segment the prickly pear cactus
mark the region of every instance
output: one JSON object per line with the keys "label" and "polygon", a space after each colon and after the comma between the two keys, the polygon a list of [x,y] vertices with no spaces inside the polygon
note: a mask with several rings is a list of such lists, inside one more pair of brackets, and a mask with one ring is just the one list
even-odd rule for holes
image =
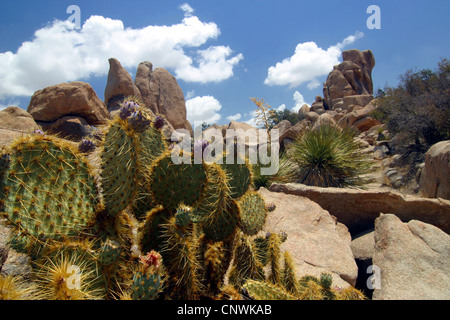
{"label": "prickly pear cactus", "polygon": [[243,232],[248,235],[254,235],[259,232],[262,228],[266,220],[267,214],[264,200],[258,193],[254,192],[248,192],[242,196],[238,202],[240,210],[240,227]]}
{"label": "prickly pear cactus", "polygon": [[202,164],[173,164],[170,153],[168,151],[155,160],[148,173],[148,183],[152,196],[156,203],[164,206],[164,208],[174,213],[178,206],[182,203],[189,206],[193,206],[201,196],[206,182],[206,175]]}
{"label": "prickly pear cactus", "polygon": [[110,265],[116,261],[120,254],[121,254],[122,250],[120,243],[114,240],[108,239],[102,245],[99,251],[98,256],[98,260],[102,265],[106,266]]}
{"label": "prickly pear cactus", "polygon": [[101,155],[101,178],[105,207],[108,213],[114,215],[121,211],[130,204],[136,191],[136,186],[138,167],[138,159],[139,147],[137,134],[129,128],[126,122],[118,117],[110,125],[103,142],[103,149]]}
{"label": "prickly pear cactus", "polygon": [[40,135],[34,135],[17,141],[10,146],[10,162],[3,180],[3,186],[1,191],[3,200],[3,215],[15,229],[14,234],[28,237],[37,240],[42,241],[48,238],[57,239],[75,234],[83,229],[93,218],[97,202],[97,189],[91,169],[84,159],[78,155],[72,146],[59,139]]}
{"label": "prickly pear cactus", "polygon": [[147,255],[140,257],[140,270],[135,273],[133,278],[131,299],[135,300],[155,300],[163,288],[162,258],[160,254],[154,251],[150,251]]}
{"label": "prickly pear cactus", "polygon": [[262,281],[248,280],[243,287],[251,298],[255,300],[298,300],[296,297],[286,292],[286,291],[275,285],[267,283]]}

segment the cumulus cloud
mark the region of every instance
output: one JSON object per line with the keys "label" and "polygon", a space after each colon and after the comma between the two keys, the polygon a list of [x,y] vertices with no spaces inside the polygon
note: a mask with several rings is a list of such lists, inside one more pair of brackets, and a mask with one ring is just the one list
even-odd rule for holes
{"label": "cumulus cloud", "polygon": [[232,121],[236,121],[240,119],[241,119],[242,115],[239,113],[237,113],[237,114],[226,117],[227,120],[231,122]]}
{"label": "cumulus cloud", "polygon": [[291,87],[296,87],[307,82],[309,89],[317,88],[320,84],[317,78],[321,76],[326,75],[333,69],[333,66],[339,64],[339,59],[341,56],[343,48],[353,43],[358,39],[365,35],[361,32],[356,33],[347,37],[343,41],[331,46],[325,50],[317,46],[316,42],[307,42],[298,44],[293,55],[285,59],[281,62],[276,63],[276,65],[269,68],[267,77],[264,82],[268,86],[279,85],[288,85]]}
{"label": "cumulus cloud", "polygon": [[301,107],[305,104],[309,106],[307,107],[310,107],[310,104],[306,103],[303,96],[300,92],[296,91],[295,91],[294,95],[293,93],[294,106],[291,110],[294,112],[298,112]]}
{"label": "cumulus cloud", "polygon": [[204,122],[209,124],[213,124],[217,122],[221,119],[221,115],[219,113],[222,107],[219,101],[215,98],[211,96],[197,96],[186,101],[187,117],[188,121],[195,126]]}
{"label": "cumulus cloud", "polygon": [[177,78],[186,81],[203,83],[212,81],[217,82],[233,76],[233,69],[243,58],[242,54],[233,55],[233,51],[227,46],[211,46],[203,50],[195,49],[220,35],[219,27],[213,22],[204,22],[192,14],[194,10],[186,3],[180,7],[184,12],[184,17],[180,23],[167,26],[152,25],[136,29],[124,26],[123,21],[100,16],[90,16],[78,31],[70,21],[55,21],[36,31],[32,40],[24,42],[15,53],[11,51],[0,53],[0,98],[11,96],[28,96],[38,89],[58,83],[76,80],[85,80],[93,76],[105,76],[109,69],[108,59],[115,56],[126,69],[134,69],[141,61],[150,61],[156,66],[172,70]]}

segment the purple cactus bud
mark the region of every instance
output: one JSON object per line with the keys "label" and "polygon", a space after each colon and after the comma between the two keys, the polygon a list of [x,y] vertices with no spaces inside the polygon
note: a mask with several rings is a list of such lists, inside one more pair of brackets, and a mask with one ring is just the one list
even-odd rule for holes
{"label": "purple cactus bud", "polygon": [[271,203],[266,206],[266,210],[270,212],[274,211],[276,209],[276,205],[272,203]]}
{"label": "purple cactus bud", "polygon": [[286,232],[282,231],[280,231],[278,235],[281,241],[281,242],[285,242],[286,241],[288,236]]}
{"label": "purple cactus bud", "polygon": [[44,131],[43,131],[39,129],[35,129],[34,132],[34,134],[38,135],[45,136],[45,135]]}
{"label": "purple cactus bud", "polygon": [[122,106],[119,111],[119,117],[123,120],[127,119],[132,113],[138,110],[140,106],[135,102],[130,100],[126,100],[122,105]]}
{"label": "purple cactus bud", "polygon": [[84,153],[88,153],[92,152],[95,148],[96,146],[94,142],[90,140],[86,139],[82,139],[80,143],[79,144],[78,148],[79,152]]}
{"label": "purple cactus bud", "polygon": [[154,127],[158,129],[162,128],[164,126],[165,122],[163,117],[161,116],[156,116],[156,118],[154,122]]}
{"label": "purple cactus bud", "polygon": [[142,132],[146,130],[150,125],[151,121],[145,117],[141,111],[137,110],[132,113],[128,118],[128,123],[131,127],[134,130],[138,132]]}

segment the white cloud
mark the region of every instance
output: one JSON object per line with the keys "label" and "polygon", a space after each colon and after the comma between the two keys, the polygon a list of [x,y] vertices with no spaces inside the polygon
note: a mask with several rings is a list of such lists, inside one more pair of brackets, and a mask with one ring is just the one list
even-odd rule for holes
{"label": "white cloud", "polygon": [[193,14],[194,10],[188,3],[185,3],[180,6],[180,8],[183,12],[184,11],[186,16],[189,16]]}
{"label": "white cloud", "polygon": [[209,124],[214,124],[220,120],[221,116],[218,112],[221,110],[222,106],[218,100],[211,96],[197,96],[197,97],[190,99],[186,101],[187,117],[188,121],[192,124],[201,123],[205,122]]}
{"label": "white cloud", "polygon": [[240,119],[241,119],[242,115],[239,113],[237,113],[237,114],[226,117],[227,120],[231,122],[232,121],[236,121]]}
{"label": "white cloud", "polygon": [[280,105],[278,108],[274,109],[279,112],[282,111],[284,111],[286,109],[286,105],[284,104]]}
{"label": "white cloud", "polygon": [[239,54],[229,59],[226,58],[232,54],[232,50],[227,46],[214,46],[207,49],[198,51],[197,61],[198,67],[191,64],[185,64],[176,70],[177,77],[186,81],[203,83],[210,82],[219,82],[233,76],[233,67],[239,63],[239,61],[243,59],[243,55]]}
{"label": "white cloud", "polygon": [[295,103],[294,107],[291,110],[294,112],[298,112],[301,107],[305,104],[308,105],[309,108],[311,106],[307,103],[305,101],[303,96],[300,92],[296,91],[295,92],[293,95],[293,99]]}
{"label": "white cloud", "polygon": [[91,16],[85,21],[80,30],[75,30],[75,24],[68,21],[55,21],[47,26],[36,31],[32,40],[24,42],[15,53],[9,51],[0,54],[0,99],[9,96],[28,96],[38,89],[66,81],[85,80],[92,76],[105,76],[109,69],[108,59],[112,57],[117,58],[126,69],[134,69],[141,61],[151,61],[154,66],[166,68],[172,70],[177,78],[186,81],[205,83],[211,81],[221,81],[233,76],[233,69],[243,58],[242,54],[233,55],[232,50],[227,46],[211,46],[201,50],[194,49],[221,35],[218,26],[212,22],[201,22],[198,17],[192,15],[193,10],[187,3],[180,7],[186,13],[180,23],[167,26],[152,25],[138,29],[125,27],[122,21],[101,16]]}
{"label": "white cloud", "polygon": [[355,35],[348,36],[343,41],[331,46],[326,50],[319,48],[315,42],[298,43],[294,55],[279,62],[275,66],[271,66],[268,70],[268,75],[264,83],[271,86],[276,85],[288,85],[291,87],[296,87],[306,82],[309,89],[317,88],[320,84],[316,78],[328,74],[333,68],[333,66],[339,64],[339,59],[342,53],[342,49],[365,35],[361,32],[356,32]]}

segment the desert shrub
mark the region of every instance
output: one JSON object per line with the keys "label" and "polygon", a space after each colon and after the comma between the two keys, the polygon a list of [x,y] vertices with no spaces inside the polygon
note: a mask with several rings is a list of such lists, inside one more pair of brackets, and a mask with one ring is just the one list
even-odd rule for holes
{"label": "desert shrub", "polygon": [[295,173],[297,182],[311,186],[326,187],[349,187],[362,185],[368,181],[361,176],[369,171],[371,164],[360,151],[360,147],[354,138],[355,132],[349,129],[342,129],[332,126],[324,125],[310,130],[295,139],[291,146],[291,161],[298,166]]}
{"label": "desert shrub", "polygon": [[436,71],[426,69],[416,72],[409,70],[400,77],[400,81],[397,87],[386,86],[383,90],[379,90],[377,97],[379,98],[378,108],[374,117],[387,124],[388,131],[396,136],[393,142],[393,147],[397,153],[406,154],[419,152],[424,153],[432,145],[440,141],[450,139],[450,60],[442,59],[439,63]]}

